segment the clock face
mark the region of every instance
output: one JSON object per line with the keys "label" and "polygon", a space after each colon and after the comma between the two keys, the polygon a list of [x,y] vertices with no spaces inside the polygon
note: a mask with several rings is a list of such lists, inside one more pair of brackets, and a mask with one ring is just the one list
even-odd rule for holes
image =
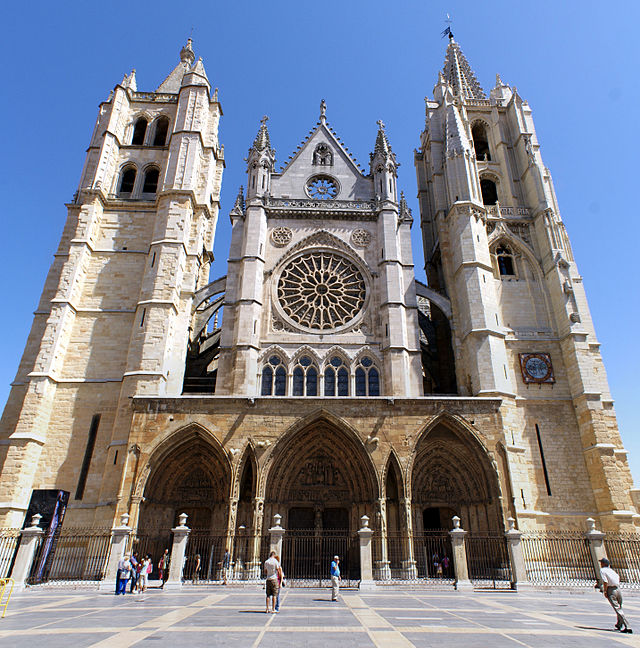
{"label": "clock face", "polygon": [[554,383],[555,379],[553,373],[553,369],[550,355],[547,353],[523,353],[519,354],[523,380],[526,383]]}
{"label": "clock face", "polygon": [[327,176],[315,176],[307,182],[306,188],[308,195],[312,198],[319,200],[325,200],[334,199],[338,193],[338,186],[336,181]]}
{"label": "clock face", "polygon": [[532,377],[536,379],[541,379],[545,378],[548,372],[549,368],[547,364],[543,359],[533,356],[535,357],[531,357],[526,361],[525,366],[527,373]]}

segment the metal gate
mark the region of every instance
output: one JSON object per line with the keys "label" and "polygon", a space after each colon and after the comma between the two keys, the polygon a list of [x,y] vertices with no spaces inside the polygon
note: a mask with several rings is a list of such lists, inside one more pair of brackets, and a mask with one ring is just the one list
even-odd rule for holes
{"label": "metal gate", "polygon": [[469,534],[466,540],[466,554],[469,579],[477,587],[491,588],[495,589],[502,588],[512,588],[512,576],[507,541],[504,535],[479,535]]}
{"label": "metal gate", "polygon": [[314,529],[288,531],[283,540],[282,563],[287,583],[293,587],[328,587],[330,583],[330,567],[333,556],[338,555],[340,559],[340,568],[343,587],[357,587],[360,579],[360,562],[359,537],[346,531],[318,531]]}

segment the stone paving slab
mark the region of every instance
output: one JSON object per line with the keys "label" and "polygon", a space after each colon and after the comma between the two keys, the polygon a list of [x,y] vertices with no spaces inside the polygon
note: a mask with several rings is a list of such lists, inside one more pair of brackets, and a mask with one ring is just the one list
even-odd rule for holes
{"label": "stone paving slab", "polygon": [[[129,646],[185,648],[327,648],[415,648],[459,646],[466,648],[501,648],[505,647],[550,648],[640,646],[640,622],[637,635],[625,635],[613,631],[615,616],[605,599],[596,591],[463,592],[443,591],[345,591],[338,602],[330,602],[329,590],[286,588],[281,597],[281,614],[264,614],[264,591],[261,587],[237,589],[219,587],[190,587],[177,591],[150,590],[143,595],[115,596],[109,593],[86,590],[33,589],[14,594],[5,618],[0,620],[0,648],[33,648],[36,644],[49,648],[125,648]],[[640,593],[625,593],[625,611],[632,625],[640,616]]]}

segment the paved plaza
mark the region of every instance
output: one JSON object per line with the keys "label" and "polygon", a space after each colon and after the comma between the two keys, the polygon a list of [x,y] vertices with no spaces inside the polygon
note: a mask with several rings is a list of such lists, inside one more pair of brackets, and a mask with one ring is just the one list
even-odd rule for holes
{"label": "paved plaza", "polygon": [[[621,644],[640,647],[640,634],[626,635],[613,632],[614,614],[601,594],[592,590],[576,591],[533,591],[525,593],[482,591],[464,593],[430,590],[399,591],[377,590],[372,592],[346,591],[338,603],[330,602],[328,589],[283,589],[280,615],[264,614],[264,590],[257,587],[239,589],[219,587],[189,587],[178,593],[150,590],[146,594],[121,597],[93,590],[36,589],[14,595],[5,618],[0,621],[0,647],[31,648],[36,645],[48,648],[151,646],[254,648],[320,647],[353,648],[419,648],[450,646],[497,648],[523,646],[533,648],[614,646]],[[640,619],[640,595],[626,594],[625,606],[631,624]]]}

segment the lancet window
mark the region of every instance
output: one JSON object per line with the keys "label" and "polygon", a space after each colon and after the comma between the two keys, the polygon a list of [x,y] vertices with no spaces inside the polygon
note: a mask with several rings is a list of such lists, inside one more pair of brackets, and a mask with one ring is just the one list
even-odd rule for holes
{"label": "lancet window", "polygon": [[273,395],[278,396],[282,396],[286,395],[286,391],[287,373],[284,365],[281,359],[275,355],[271,355],[262,370],[261,381],[261,395],[266,396]]}
{"label": "lancet window", "polygon": [[355,372],[355,396],[380,396],[380,386],[379,371],[375,366],[371,357],[364,355],[360,360]]}
{"label": "lancet window", "polygon": [[292,392],[293,396],[318,396],[318,371],[316,367],[309,356],[303,355],[297,362],[293,370],[292,379]]}
{"label": "lancet window", "polygon": [[325,368],[324,373],[324,396],[349,396],[349,371],[343,360],[338,356],[333,356]]}

